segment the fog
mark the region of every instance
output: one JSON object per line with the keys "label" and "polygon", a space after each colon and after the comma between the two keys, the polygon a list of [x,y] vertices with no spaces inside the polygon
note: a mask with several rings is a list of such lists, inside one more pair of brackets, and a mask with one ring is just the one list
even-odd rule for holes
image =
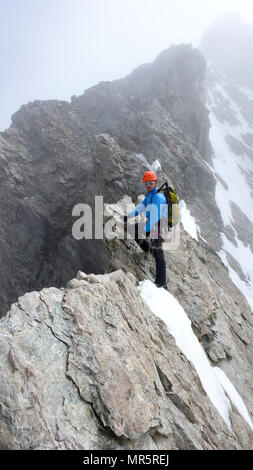
{"label": "fog", "polygon": [[253,63],[252,59],[253,55],[253,23],[247,24],[242,21],[238,15],[222,15],[222,16],[209,27],[203,37],[200,48],[206,57],[215,63],[224,74],[234,82],[249,86],[253,88]]}
{"label": "fog", "polygon": [[216,18],[225,12],[239,13],[245,22],[253,22],[253,9],[252,0],[145,0],[10,0],[0,0],[0,57],[1,63],[0,86],[0,131],[6,129],[11,123],[11,115],[23,104],[36,99],[56,99],[69,100],[72,95],[80,95],[87,88],[103,80],[111,80],[125,76],[137,66],[154,60],[159,53],[173,43],[191,43],[196,47],[200,44],[203,34]]}

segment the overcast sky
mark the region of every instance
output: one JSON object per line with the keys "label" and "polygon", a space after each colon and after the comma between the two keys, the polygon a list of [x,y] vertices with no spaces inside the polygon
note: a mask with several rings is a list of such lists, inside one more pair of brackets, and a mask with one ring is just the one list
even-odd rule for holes
{"label": "overcast sky", "polygon": [[80,95],[87,88],[103,80],[111,80],[125,76],[140,64],[153,61],[159,53],[173,43],[191,43],[197,47],[206,28],[220,15],[226,12],[238,12],[246,23],[253,23],[253,0],[0,0],[0,58],[1,62],[0,85],[0,132],[11,124],[11,115],[23,104],[36,99],[61,99],[69,100],[72,95]]}

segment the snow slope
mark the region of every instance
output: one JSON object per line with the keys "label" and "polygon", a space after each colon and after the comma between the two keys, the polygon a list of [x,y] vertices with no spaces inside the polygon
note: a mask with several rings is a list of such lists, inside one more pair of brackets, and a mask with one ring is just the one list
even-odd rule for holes
{"label": "snow slope", "polygon": [[177,300],[168,291],[163,288],[157,288],[150,280],[146,280],[140,283],[140,292],[141,296],[155,315],[164,321],[170,334],[175,338],[176,344],[194,366],[198,374],[202,384],[209,398],[220,414],[231,431],[233,432],[229,414],[232,402],[249,426],[253,431],[253,426],[247,410],[243,401],[233,385],[229,380],[225,373],[217,367],[212,367],[202,346],[193,332],[190,321],[184,310]]}
{"label": "snow slope", "polygon": [[181,200],[179,205],[180,209],[180,220],[186,232],[193,238],[198,241],[198,232],[200,235],[200,229],[196,223],[194,217],[190,214],[190,210],[188,209],[184,200]]}
{"label": "snow slope", "polygon": [[[208,80],[207,103],[210,114],[211,127],[210,132],[210,139],[213,151],[213,169],[217,181],[215,198],[222,217],[225,229],[221,235],[223,243],[223,247],[219,254],[224,264],[228,267],[229,273],[233,281],[246,297],[253,311],[253,242],[252,237],[253,227],[253,125],[250,117],[253,113],[253,91],[244,87],[229,84],[224,75],[216,72],[210,63],[208,69]],[[237,262],[242,272],[234,267]],[[231,262],[231,255],[236,263]]]}

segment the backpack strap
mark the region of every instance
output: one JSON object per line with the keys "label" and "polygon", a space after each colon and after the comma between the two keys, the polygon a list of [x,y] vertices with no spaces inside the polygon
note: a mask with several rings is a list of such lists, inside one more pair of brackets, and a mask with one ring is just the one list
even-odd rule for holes
{"label": "backpack strap", "polygon": [[162,192],[163,188],[165,187],[167,191],[167,192],[172,191],[174,192],[174,189],[168,185],[168,184],[167,180],[156,192],[156,193],[152,195],[151,200],[150,202],[152,203],[153,196],[159,192]]}
{"label": "backpack strap", "polygon": [[156,192],[156,193],[152,195],[150,203],[152,203],[152,200],[155,195],[159,192],[161,192],[164,186],[166,185],[166,189],[168,187],[168,183],[166,181]]}

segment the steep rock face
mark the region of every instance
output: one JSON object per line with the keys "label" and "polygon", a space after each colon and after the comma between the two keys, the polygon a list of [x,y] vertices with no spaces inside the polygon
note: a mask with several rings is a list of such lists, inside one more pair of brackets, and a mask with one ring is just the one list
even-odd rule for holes
{"label": "steep rock face", "polygon": [[87,203],[94,209],[94,195],[102,195],[105,202],[114,202],[125,194],[136,197],[139,192],[142,173],[148,166],[135,156],[142,153],[150,164],[156,157],[160,159],[163,170],[161,181],[168,179],[175,185],[179,194],[190,205],[204,236],[217,250],[221,247],[219,233],[222,223],[214,199],[215,178],[205,162],[208,157],[208,114],[203,103],[203,77],[205,65],[200,53],[189,46],[177,46],[163,52],[153,63],[141,67],[124,79],[108,83],[102,83],[86,91],[82,97],[72,99],[72,103],[62,102],[54,100],[45,102],[37,101],[24,106],[13,117],[13,123],[9,130],[0,134],[1,202],[0,212],[1,222],[1,243],[0,254],[2,267],[0,278],[2,288],[1,314],[5,313],[17,296],[31,290],[53,285],[57,287],[63,286],[80,269],[86,272],[102,273],[107,271],[109,259],[102,240],[75,240],[72,236],[72,209],[78,203]]}
{"label": "steep rock face", "polygon": [[[1,165],[3,169],[1,190],[1,262],[5,269],[1,271],[1,314],[5,313],[8,306],[19,295],[36,287],[41,288],[46,285],[64,285],[78,269],[82,268],[95,273],[105,272],[110,261],[101,240],[75,240],[72,236],[72,225],[74,221],[71,213],[76,203],[88,203],[94,210],[94,195],[101,195],[113,201],[116,193],[122,194],[126,189],[126,180],[123,188],[117,187],[116,179],[121,179],[121,174],[125,169],[124,156],[127,160],[127,170],[132,177],[136,170],[132,159],[116,145],[103,145],[104,138],[95,137],[88,140],[84,132],[78,128],[78,116],[68,123],[69,105],[56,102],[51,102],[44,104],[32,104],[30,108],[21,112],[23,130],[12,128],[4,134],[8,138],[1,138]],[[103,159],[106,156],[110,162],[109,174],[103,171]],[[42,127],[41,118],[46,115],[47,127]],[[107,184],[111,176],[115,182],[114,186]]]}
{"label": "steep rock face", "polygon": [[[133,140],[134,150],[138,142],[143,145],[141,138],[148,124],[148,118],[152,118],[151,113],[161,114],[159,122],[161,126],[165,110],[167,117],[166,121],[179,128],[192,143],[202,156],[208,158],[209,147],[208,138],[209,123],[208,114],[204,102],[204,90],[203,86],[205,75],[205,61],[197,49],[193,50],[191,46],[172,46],[161,53],[153,63],[143,65],[134,70],[130,75],[123,79],[112,82],[102,82],[97,86],[87,90],[80,98],[72,97],[72,105],[79,110],[85,120],[92,129],[94,125],[99,126],[101,131],[109,131],[123,141],[127,139],[127,144]],[[155,151],[160,153],[160,149],[153,149],[148,145],[144,153],[153,157]],[[166,129],[160,127],[160,133]],[[154,127],[149,125],[149,131]]]}
{"label": "steep rock face", "polygon": [[154,316],[142,300],[136,287],[136,278],[132,275],[118,271],[107,275],[89,275],[79,272],[77,278],[72,280],[65,289],[46,288],[39,292],[31,292],[18,299],[9,312],[0,322],[0,385],[1,420],[0,425],[0,445],[2,449],[213,449],[231,449],[252,448],[252,433],[234,408],[230,416],[235,434],[231,433],[217,411],[208,398],[192,365],[180,351],[161,320]]}

